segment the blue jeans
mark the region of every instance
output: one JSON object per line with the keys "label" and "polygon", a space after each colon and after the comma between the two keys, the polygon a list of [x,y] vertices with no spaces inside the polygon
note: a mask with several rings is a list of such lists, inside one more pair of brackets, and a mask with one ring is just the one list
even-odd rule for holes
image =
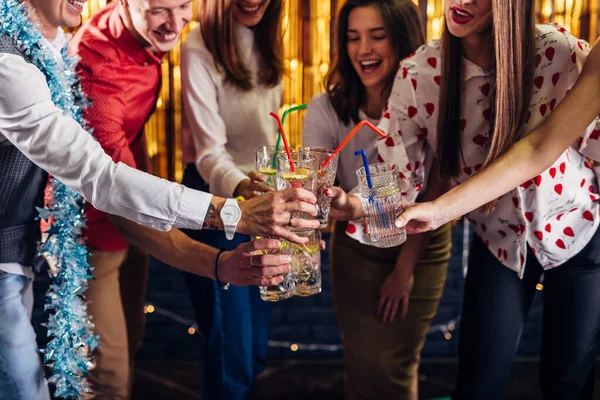
{"label": "blue jeans", "polygon": [[11,274],[0,270],[0,400],[46,400],[50,398],[39,353],[36,342],[36,336],[30,321],[28,310],[24,303],[24,297],[28,287],[31,283],[29,278],[21,275]]}
{"label": "blue jeans", "polygon": [[[242,400],[253,399],[256,379],[265,367],[268,347],[268,340],[271,311],[271,304],[261,300],[258,288],[230,286],[229,290],[222,290],[215,281],[189,273],[184,273],[189,290],[198,326],[206,339],[206,346],[203,355],[203,375],[202,384],[203,400]],[[185,231],[189,236],[196,240],[214,247],[230,250],[249,240],[248,236],[236,234],[234,240],[227,240],[223,231]],[[183,185],[208,192],[208,188],[197,173],[194,165],[187,167],[183,179]]]}

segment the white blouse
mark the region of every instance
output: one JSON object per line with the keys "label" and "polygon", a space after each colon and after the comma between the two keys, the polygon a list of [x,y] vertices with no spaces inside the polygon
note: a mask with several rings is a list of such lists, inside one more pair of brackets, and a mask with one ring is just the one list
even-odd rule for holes
{"label": "white blouse", "polygon": [[[357,125],[351,121],[347,126],[340,120],[331,103],[327,93],[322,93],[315,96],[308,105],[306,114],[303,123],[303,146],[320,146],[334,150]],[[375,144],[379,136],[368,127],[363,126],[340,152],[337,169],[337,177],[343,190],[349,191],[358,185],[356,170],[363,166],[362,157],[354,155],[355,150],[365,149],[369,163],[376,163],[378,154]],[[363,111],[359,110],[358,115],[361,120],[365,119],[375,125],[379,124],[379,120],[369,119]]]}
{"label": "white blouse", "polygon": [[[247,179],[247,173],[255,169],[254,148],[261,145],[275,145],[277,137],[277,125],[270,112],[278,113],[282,98],[282,83],[272,87],[257,85],[251,91],[243,91],[236,86],[225,81],[225,75],[216,66],[213,56],[206,47],[201,33],[200,26],[196,26],[187,37],[182,49],[181,58],[181,72],[184,121],[183,162],[194,162],[200,174],[209,185],[211,193],[225,197],[232,197],[235,189],[242,180]],[[260,67],[260,57],[257,50],[253,31],[240,24],[235,24],[235,37],[256,82],[256,74]],[[191,133],[191,138],[185,136]]]}
{"label": "white blouse", "polygon": [[[600,160],[599,132],[593,123],[582,135],[580,140],[564,152],[548,170],[498,199],[497,207],[490,215],[473,212],[468,215],[478,234],[499,261],[522,276],[524,272],[527,247],[529,245],[542,266],[547,269],[559,266],[578,253],[590,241],[599,224],[598,190],[597,175],[586,157]],[[413,202],[426,181],[428,169],[424,166],[436,147],[440,69],[440,41],[434,40],[423,46],[413,55],[401,62],[389,101],[389,112],[384,115],[380,127],[390,135],[378,142],[379,153],[384,160],[397,163],[409,186],[404,195]],[[528,118],[523,130],[523,136],[529,133],[547,117],[575,83],[590,47],[586,41],[579,40],[557,25],[537,25],[536,30],[536,69]],[[464,159],[459,177],[452,182],[456,186],[478,172],[488,155],[492,121],[491,110],[493,99],[489,97],[495,76],[464,58],[462,121],[462,150]]]}

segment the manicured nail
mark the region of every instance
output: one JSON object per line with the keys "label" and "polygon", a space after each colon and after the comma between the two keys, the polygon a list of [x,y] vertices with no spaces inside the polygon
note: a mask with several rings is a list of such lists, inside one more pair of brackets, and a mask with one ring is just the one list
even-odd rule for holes
{"label": "manicured nail", "polygon": [[398,228],[402,228],[403,226],[402,222],[400,220],[396,220],[395,222],[395,226]]}

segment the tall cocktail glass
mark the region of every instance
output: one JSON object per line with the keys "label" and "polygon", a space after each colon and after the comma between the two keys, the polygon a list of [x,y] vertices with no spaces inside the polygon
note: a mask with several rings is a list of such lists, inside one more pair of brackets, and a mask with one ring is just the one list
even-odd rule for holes
{"label": "tall cocktail glass", "polygon": [[312,155],[316,155],[319,168],[317,172],[317,186],[316,190],[317,202],[317,218],[320,223],[320,228],[324,228],[327,226],[330,210],[331,198],[325,194],[325,190],[329,187],[333,186],[336,177],[339,154],[336,153],[328,164],[324,168],[320,166],[330,155],[334,154],[332,150],[329,150],[323,147],[311,146],[298,147],[298,156],[300,159]]}
{"label": "tall cocktail glass", "polygon": [[406,232],[404,228],[397,228],[394,222],[404,211],[401,204],[402,199],[399,181],[399,170],[396,164],[383,163],[369,164],[371,187],[369,187],[369,181],[364,167],[359,168],[356,172],[361,191],[364,214],[372,244],[377,247],[392,247],[400,245],[406,241]]}
{"label": "tall cocktail glass", "polygon": [[[255,161],[256,171],[262,174],[267,180],[264,184],[274,189],[278,188],[277,187],[276,180],[276,165],[273,165],[273,160],[276,160],[275,156],[275,146],[259,146],[255,148]],[[277,153],[280,154],[285,154],[285,149],[282,147],[280,147]]]}

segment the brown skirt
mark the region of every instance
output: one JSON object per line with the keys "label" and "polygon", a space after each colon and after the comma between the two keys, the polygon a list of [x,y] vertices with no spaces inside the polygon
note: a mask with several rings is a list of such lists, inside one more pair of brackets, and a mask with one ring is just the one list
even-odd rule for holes
{"label": "brown skirt", "polygon": [[418,368],[421,350],[441,297],[446,277],[451,248],[451,227],[448,223],[435,232],[421,260],[415,269],[413,291],[410,297],[407,317],[396,316],[392,324],[384,324],[377,313],[381,285],[394,268],[401,246],[384,249],[363,245],[345,235],[346,222],[336,222],[331,245],[331,270],[334,306],[344,348],[346,399],[418,399]]}

